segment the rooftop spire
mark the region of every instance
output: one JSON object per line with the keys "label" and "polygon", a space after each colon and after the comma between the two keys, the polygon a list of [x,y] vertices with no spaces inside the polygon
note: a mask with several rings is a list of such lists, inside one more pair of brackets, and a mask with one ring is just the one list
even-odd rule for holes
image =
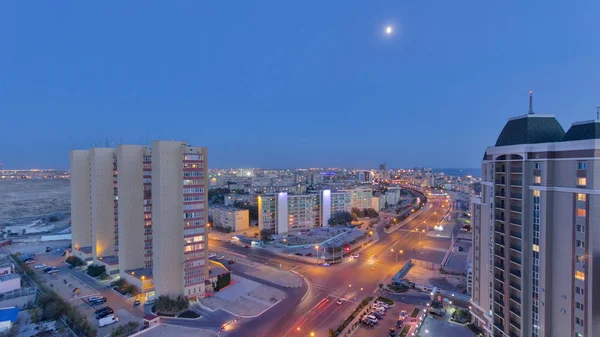
{"label": "rooftop spire", "polygon": [[530,90],[529,93],[529,109],[528,114],[534,114],[533,107],[532,97],[533,91]]}
{"label": "rooftop spire", "polygon": [[597,113],[597,118],[595,119],[600,120],[600,106],[598,107],[596,107]]}

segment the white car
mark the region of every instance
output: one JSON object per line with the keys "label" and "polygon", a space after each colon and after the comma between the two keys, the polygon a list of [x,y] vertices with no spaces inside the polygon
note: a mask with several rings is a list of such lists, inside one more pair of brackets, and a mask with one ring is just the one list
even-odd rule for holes
{"label": "white car", "polygon": [[226,259],[225,258],[225,256],[221,255],[222,256],[219,256],[215,259],[220,260]]}
{"label": "white car", "polygon": [[331,265],[328,263],[323,263],[323,266],[328,267]]}
{"label": "white car", "polygon": [[366,318],[367,318],[374,322],[375,323],[377,323],[377,318],[373,315],[367,315]]}
{"label": "white car", "polygon": [[407,311],[403,310],[402,310],[400,314],[401,319],[402,318],[406,318],[408,314]]}
{"label": "white car", "polygon": [[352,254],[351,257],[356,259],[359,258],[359,254]]}
{"label": "white car", "polygon": [[389,305],[384,302],[378,301],[374,303],[377,305],[382,306],[386,308],[389,308]]}
{"label": "white car", "polygon": [[208,256],[210,258],[215,258],[216,257],[216,253],[209,253]]}
{"label": "white car", "polygon": [[39,263],[41,264],[36,264],[34,267],[34,269],[39,269],[44,268],[47,266],[43,263]]}

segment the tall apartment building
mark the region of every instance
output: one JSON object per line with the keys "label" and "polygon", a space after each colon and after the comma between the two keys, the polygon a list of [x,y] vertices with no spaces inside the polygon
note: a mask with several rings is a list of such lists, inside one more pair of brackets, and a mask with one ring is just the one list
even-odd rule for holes
{"label": "tall apartment building", "polygon": [[95,148],[83,151],[75,150],[71,152],[72,189],[72,210],[73,254],[87,261],[105,265],[108,275],[118,274],[132,284],[136,285],[148,298],[158,295],[184,295],[192,298],[203,297],[208,276],[206,224],[208,215],[204,202],[207,196],[206,148],[193,147],[184,142],[168,141],[154,141],[151,148],[135,145],[121,145],[116,148]]}
{"label": "tall apartment building", "polygon": [[473,225],[472,290],[471,311],[477,324],[486,331],[487,336],[550,337],[585,337],[600,336],[600,287],[592,287],[600,278],[600,246],[600,128],[600,120],[574,123],[566,133],[553,116],[534,114],[530,106],[530,114],[510,119],[502,131],[495,145],[486,149],[482,165],[482,194],[472,199],[471,212]]}
{"label": "tall apartment building", "polygon": [[318,227],[326,227],[332,214],[338,211],[350,211],[353,206],[362,209],[371,207],[372,190],[368,189],[354,189],[344,191],[332,192],[329,190],[322,190],[317,193],[294,195],[289,195],[284,192],[276,194],[263,195],[258,197],[258,206],[259,228],[271,230],[275,233],[284,233]]}

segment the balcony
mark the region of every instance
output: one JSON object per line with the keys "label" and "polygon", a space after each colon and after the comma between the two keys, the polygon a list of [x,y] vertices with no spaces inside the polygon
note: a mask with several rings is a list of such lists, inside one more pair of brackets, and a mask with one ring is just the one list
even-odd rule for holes
{"label": "balcony", "polygon": [[504,192],[496,192],[495,195],[497,197],[504,197],[506,196]]}
{"label": "balcony", "polygon": [[502,307],[504,307],[504,303],[502,302],[500,302],[500,300],[495,298],[494,301],[494,303]]}
{"label": "balcony", "polygon": [[504,278],[503,273],[495,273],[494,275],[494,279],[499,282],[504,283]]}
{"label": "balcony", "polygon": [[514,295],[510,295],[510,297],[509,298],[516,303],[520,305],[521,303],[521,298],[518,297]]}
{"label": "balcony", "polygon": [[511,173],[522,173],[523,171],[522,167],[511,167]]}
{"label": "balcony", "polygon": [[499,269],[504,270],[505,266],[503,263],[496,262],[495,264],[494,262],[494,266]]}
{"label": "balcony", "polygon": [[503,216],[495,216],[495,220],[501,221],[503,222],[505,221],[505,217]]}
{"label": "balcony", "polygon": [[518,181],[514,180],[516,181],[511,181],[511,185],[514,186],[522,186],[522,181]]}
{"label": "balcony", "polygon": [[497,185],[505,185],[505,181],[503,180],[496,180],[495,183]]}
{"label": "balcony", "polygon": [[509,309],[510,312],[519,317],[521,316],[521,311],[518,309],[511,307]]}
{"label": "balcony", "polygon": [[518,284],[514,282],[509,282],[509,285],[510,287],[519,291],[521,291],[521,286]]}
{"label": "balcony", "polygon": [[496,173],[505,173],[505,167],[503,166],[501,167],[496,167],[495,170]]}
{"label": "balcony", "polygon": [[519,330],[521,329],[521,327],[519,323],[511,319],[510,318],[509,322],[511,325]]}
{"label": "balcony", "polygon": [[509,260],[512,262],[520,265],[521,263],[521,259],[513,256],[511,256]]}
{"label": "balcony", "polygon": [[520,253],[522,252],[521,249],[521,247],[513,244],[510,245],[510,249],[511,249]]}
{"label": "balcony", "polygon": [[513,199],[521,200],[522,198],[522,194],[520,193],[511,193],[510,196]]}
{"label": "balcony", "polygon": [[522,225],[522,220],[514,218],[511,218],[510,221],[511,224],[514,224],[520,226]]}
{"label": "balcony", "polygon": [[510,236],[521,239],[522,238],[522,234],[517,232],[510,231]]}
{"label": "balcony", "polygon": [[522,207],[518,206],[512,206],[511,204],[510,209],[511,211],[516,212],[520,212],[518,213],[522,212]]}

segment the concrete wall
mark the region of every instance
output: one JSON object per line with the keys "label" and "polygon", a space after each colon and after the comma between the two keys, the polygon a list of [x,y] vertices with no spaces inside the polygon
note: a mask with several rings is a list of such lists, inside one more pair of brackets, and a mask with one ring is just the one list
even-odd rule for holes
{"label": "concrete wall", "polygon": [[153,207],[152,215],[153,223],[153,273],[155,288],[157,295],[163,295],[174,296],[183,295],[184,283],[183,266],[184,262],[183,219],[183,172],[182,151],[184,144],[180,142],[152,141],[152,185]]}
{"label": "concrete wall", "polygon": [[72,233],[72,247],[75,248],[92,246],[92,238],[90,196],[90,173],[89,150],[74,150],[70,152],[71,186],[71,211]]}
{"label": "concrete wall", "polygon": [[20,288],[21,286],[20,281],[21,283],[21,278],[19,277],[17,278],[16,278],[0,282],[0,294],[3,293],[9,292]]}
{"label": "concrete wall", "polygon": [[113,161],[114,149],[106,148],[92,148],[90,151],[90,168],[92,219],[92,246],[95,262],[97,262],[98,257],[111,256],[115,254],[114,212],[113,169]]}
{"label": "concrete wall", "polygon": [[144,267],[144,228],[145,224],[144,217],[143,167],[144,146],[128,145],[120,145],[116,151],[118,166],[117,182],[119,198],[118,211],[119,259],[119,268],[122,278],[125,271]]}

